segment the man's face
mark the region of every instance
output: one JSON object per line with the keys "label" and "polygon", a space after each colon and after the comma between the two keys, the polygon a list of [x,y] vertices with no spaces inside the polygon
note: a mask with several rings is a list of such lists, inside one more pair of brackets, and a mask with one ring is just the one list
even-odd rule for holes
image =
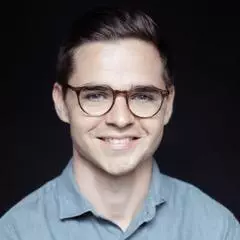
{"label": "man's face", "polygon": [[[139,118],[132,115],[127,106],[124,96],[118,95],[114,105],[110,111],[105,115],[98,117],[92,117],[83,112],[79,106],[75,92],[69,89],[66,98],[64,105],[65,116],[64,120],[70,124],[74,155],[76,160],[87,161],[92,165],[112,175],[123,175],[133,170],[143,161],[150,161],[162,138],[164,125],[168,122],[172,111],[173,93],[165,99],[161,109],[156,115],[150,118]],[[163,66],[157,50],[150,44],[140,40],[132,39],[125,39],[125,40],[89,43],[81,46],[76,51],[74,57],[74,71],[68,83],[73,86],[94,85],[108,85],[114,89],[121,90],[129,90],[136,85],[152,85],[158,88],[167,89],[162,78],[163,72]],[[60,104],[55,100],[56,105]]]}

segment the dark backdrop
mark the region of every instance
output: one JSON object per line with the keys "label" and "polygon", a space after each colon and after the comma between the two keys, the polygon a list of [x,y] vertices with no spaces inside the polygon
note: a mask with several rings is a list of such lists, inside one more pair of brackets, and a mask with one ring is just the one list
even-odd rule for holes
{"label": "dark backdrop", "polygon": [[[144,5],[138,2],[139,7],[153,15],[159,24],[174,54],[176,97],[174,112],[171,122],[166,129],[163,141],[156,155],[161,171],[165,173],[196,185],[209,195],[227,207],[240,219],[240,180],[239,173],[240,167],[239,132],[239,66],[240,46],[239,27],[240,19],[235,6],[229,3],[222,5],[218,3],[212,6],[202,3],[185,4],[181,1],[155,2],[148,1]],[[10,14],[5,20],[7,44],[1,47],[8,53],[2,70],[8,74],[1,82],[1,96],[5,97],[2,103],[2,117],[4,122],[1,134],[3,140],[0,173],[1,190],[0,195],[0,216],[23,197],[60,173],[67,163],[71,155],[71,144],[67,125],[60,122],[55,114],[51,97],[51,89],[54,81],[56,57],[59,45],[75,17],[95,4],[92,0],[85,3],[78,1],[41,1],[25,1],[11,7]],[[4,87],[9,83],[10,87]]]}

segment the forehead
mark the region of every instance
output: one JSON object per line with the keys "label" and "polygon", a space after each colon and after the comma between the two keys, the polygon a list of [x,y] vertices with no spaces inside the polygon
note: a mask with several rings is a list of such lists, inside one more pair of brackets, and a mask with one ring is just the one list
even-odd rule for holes
{"label": "forehead", "polygon": [[107,84],[115,88],[128,88],[133,85],[154,85],[157,87],[163,87],[164,85],[162,78],[163,66],[159,53],[153,45],[144,41],[135,39],[123,39],[125,40],[97,42],[86,43],[75,50],[73,59],[74,63],[74,69],[73,74],[69,82],[77,86],[88,84]]}

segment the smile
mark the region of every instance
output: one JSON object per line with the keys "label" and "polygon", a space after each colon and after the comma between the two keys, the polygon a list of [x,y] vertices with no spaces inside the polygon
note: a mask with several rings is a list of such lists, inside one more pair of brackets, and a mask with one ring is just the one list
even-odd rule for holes
{"label": "smile", "polygon": [[108,137],[101,137],[103,138],[98,138],[104,143],[112,149],[115,150],[123,150],[132,148],[135,144],[136,140],[140,139],[136,137],[114,138]]}

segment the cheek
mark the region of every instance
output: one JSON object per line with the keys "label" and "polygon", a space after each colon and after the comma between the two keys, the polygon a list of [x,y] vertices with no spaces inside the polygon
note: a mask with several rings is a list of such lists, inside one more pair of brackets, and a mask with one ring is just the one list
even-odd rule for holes
{"label": "cheek", "polygon": [[98,121],[97,121],[93,119],[89,119],[89,117],[78,116],[78,118],[76,117],[72,117],[70,120],[70,132],[72,141],[74,148],[74,149],[78,149],[77,151],[82,153],[90,151],[90,147],[92,144],[93,137],[92,130],[93,129],[98,125]]}
{"label": "cheek", "polygon": [[96,128],[101,123],[102,119],[99,118],[86,116],[80,109],[74,109],[74,111],[71,111],[70,115],[69,120],[71,131],[72,136],[74,136],[78,135],[77,139],[78,138],[81,138],[86,137],[86,134],[92,134],[93,131],[92,130]]}
{"label": "cheek", "polygon": [[141,121],[141,125],[142,127],[148,135],[152,137],[156,137],[160,135],[162,133],[164,126],[164,119],[162,113],[161,115],[157,115],[152,118],[148,119],[144,119]]}
{"label": "cheek", "polygon": [[156,116],[150,119],[144,119],[146,120],[142,122],[142,127],[145,131],[147,134],[147,144],[149,148],[156,150],[156,149],[159,145],[162,139],[164,127],[164,120],[162,114],[161,116],[157,116],[156,114]]}
{"label": "cheek", "polygon": [[83,112],[78,104],[72,99],[71,98],[68,102],[68,112],[69,122],[72,134],[76,134],[75,133],[76,130],[77,134],[81,133],[86,132],[94,125],[96,121],[93,120],[97,120],[88,116]]}
{"label": "cheek", "polygon": [[144,146],[142,146],[142,150],[144,150],[145,154],[147,157],[151,156],[155,153],[158,148],[160,144],[162,139],[164,126],[163,123],[163,118],[155,117],[156,118],[149,119],[145,119],[145,121],[142,121],[142,127],[147,135],[144,141],[143,142]]}

